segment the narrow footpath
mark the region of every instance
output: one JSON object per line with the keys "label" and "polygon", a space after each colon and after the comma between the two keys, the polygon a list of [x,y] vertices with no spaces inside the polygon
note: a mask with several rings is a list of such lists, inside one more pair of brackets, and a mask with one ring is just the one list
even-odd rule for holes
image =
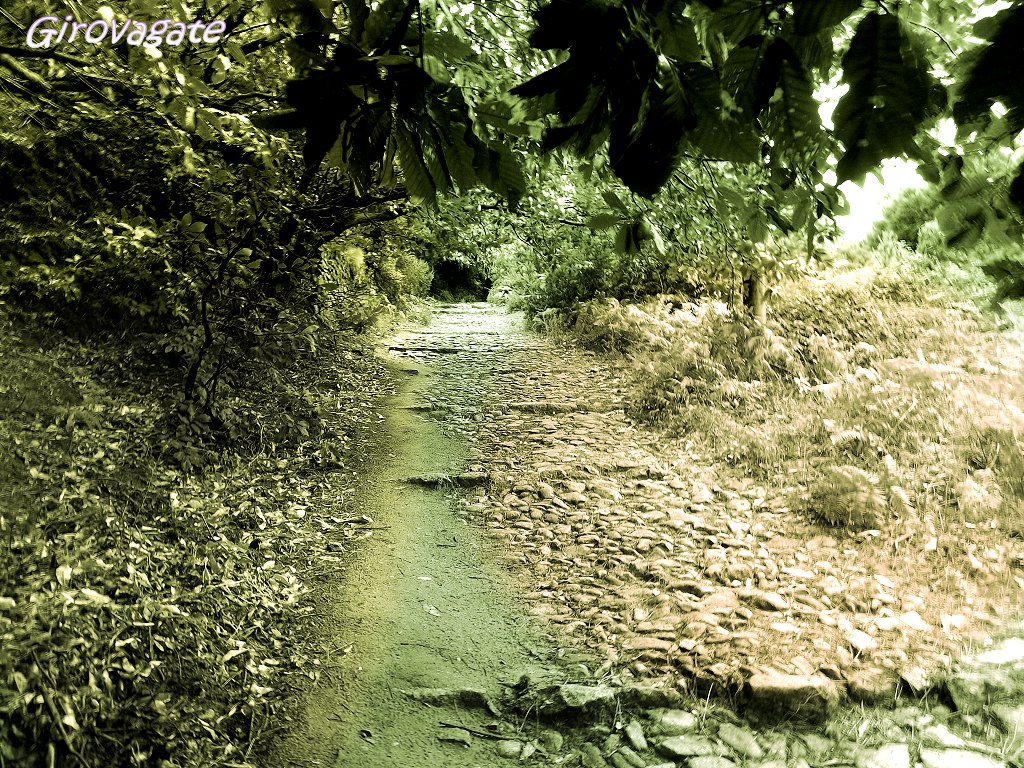
{"label": "narrow footpath", "polygon": [[[483,732],[493,725],[498,684],[551,655],[551,643],[537,632],[507,575],[494,566],[493,546],[455,510],[454,493],[459,478],[475,477],[467,468],[468,442],[458,429],[431,416],[456,372],[443,365],[454,353],[469,355],[507,339],[511,317],[469,309],[442,313],[429,328],[403,334],[392,344],[391,363],[401,389],[391,401],[361,488],[347,510],[373,519],[375,531],[340,574],[330,622],[337,628],[327,676],[307,702],[306,720],[278,749],[279,765],[329,765],[337,768],[444,767],[472,765],[478,756],[485,765],[491,753],[488,740],[470,739],[466,728]],[[485,316],[488,322],[475,322],[474,314]],[[452,334],[446,333],[446,324],[458,327]]]}
{"label": "narrow footpath", "polygon": [[636,427],[623,414],[625,369],[524,330],[522,316],[485,304],[442,305],[429,325],[400,332],[384,348],[400,381],[359,493],[345,511],[371,517],[375,535],[361,543],[337,577],[323,677],[308,697],[304,714],[278,746],[272,767],[471,768],[519,763],[545,768],[808,768],[813,765],[864,768],[1006,768],[1024,765],[1024,643],[1006,616],[996,634],[996,602],[976,606],[996,640],[974,628],[981,652],[956,662],[931,618],[948,605],[927,606],[924,595],[900,594],[899,574],[872,572],[878,561],[857,562],[858,552],[809,528],[786,508],[787,489],[762,487],[703,463],[684,444]]}

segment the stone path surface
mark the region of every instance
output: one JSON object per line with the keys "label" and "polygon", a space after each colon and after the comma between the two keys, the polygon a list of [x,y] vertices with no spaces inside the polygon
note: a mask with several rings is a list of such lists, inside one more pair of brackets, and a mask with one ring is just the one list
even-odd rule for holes
{"label": "stone path surface", "polygon": [[[994,768],[1024,765],[1024,639],[1010,617],[1012,600],[987,597],[964,579],[926,589],[890,562],[865,557],[856,539],[840,539],[789,509],[794,488],[762,486],[695,453],[685,440],[635,426],[624,413],[628,374],[625,367],[526,331],[521,316],[487,304],[442,305],[427,327],[406,329],[389,342],[390,355],[429,365],[431,380],[406,407],[435,421],[444,434],[467,444],[467,463],[457,472],[412,478],[423,485],[447,490],[456,516],[467,530],[484,531],[534,621],[557,647],[557,663],[497,674],[487,696],[455,686],[420,695],[422,706],[484,707],[495,722],[458,734],[468,743],[487,742],[491,761],[466,754],[465,766],[523,763],[594,768],[798,768],[834,766],[861,768]],[[1006,583],[1007,594],[1018,596],[1017,572],[1001,554],[978,563],[987,579]]]}

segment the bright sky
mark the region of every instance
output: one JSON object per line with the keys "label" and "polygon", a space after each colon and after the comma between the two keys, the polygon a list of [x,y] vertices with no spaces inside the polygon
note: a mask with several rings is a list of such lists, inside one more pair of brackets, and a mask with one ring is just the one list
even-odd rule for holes
{"label": "bright sky", "polygon": [[879,180],[874,174],[868,174],[863,184],[859,186],[853,182],[844,182],[840,187],[849,202],[850,214],[836,218],[843,233],[841,240],[847,242],[858,242],[869,234],[874,223],[881,218],[885,207],[904,190],[911,187],[923,187],[927,184],[916,171],[916,165],[903,159],[888,159],[883,162],[881,173],[883,181]]}

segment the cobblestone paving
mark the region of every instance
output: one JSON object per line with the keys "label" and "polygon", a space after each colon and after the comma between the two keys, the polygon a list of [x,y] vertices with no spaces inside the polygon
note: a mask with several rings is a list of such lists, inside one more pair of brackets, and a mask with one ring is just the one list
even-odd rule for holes
{"label": "cobblestone paving", "polygon": [[[497,755],[571,765],[714,768],[848,765],[864,768],[1019,766],[1024,736],[1024,641],[1015,637],[1007,600],[984,600],[964,591],[953,603],[906,590],[898,572],[863,565],[856,544],[803,521],[789,507],[794,488],[763,486],[697,456],[688,442],[636,426],[625,416],[626,368],[525,331],[522,317],[484,303],[442,306],[429,326],[402,332],[391,341],[391,353],[433,364],[438,386],[416,406],[472,442],[474,466],[452,484],[470,488],[457,502],[467,524],[487,529],[521,587],[530,613],[551,628],[572,658],[585,664],[591,680],[578,691],[548,685],[543,699],[576,714],[614,704],[610,718],[593,717],[585,739],[517,741],[495,746]],[[988,571],[1013,586],[1011,567],[998,561]],[[960,650],[968,641],[980,650],[961,659]],[[537,687],[528,679],[520,693]]]}

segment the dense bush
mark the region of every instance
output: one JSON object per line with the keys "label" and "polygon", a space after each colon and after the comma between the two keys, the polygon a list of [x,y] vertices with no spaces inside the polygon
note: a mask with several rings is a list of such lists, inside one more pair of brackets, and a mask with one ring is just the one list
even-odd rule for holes
{"label": "dense bush", "polygon": [[913,250],[917,248],[921,229],[928,223],[934,221],[939,201],[938,193],[932,188],[909,188],[885,207],[882,219],[877,222],[867,240],[869,246],[876,247],[883,239],[887,233]]}

